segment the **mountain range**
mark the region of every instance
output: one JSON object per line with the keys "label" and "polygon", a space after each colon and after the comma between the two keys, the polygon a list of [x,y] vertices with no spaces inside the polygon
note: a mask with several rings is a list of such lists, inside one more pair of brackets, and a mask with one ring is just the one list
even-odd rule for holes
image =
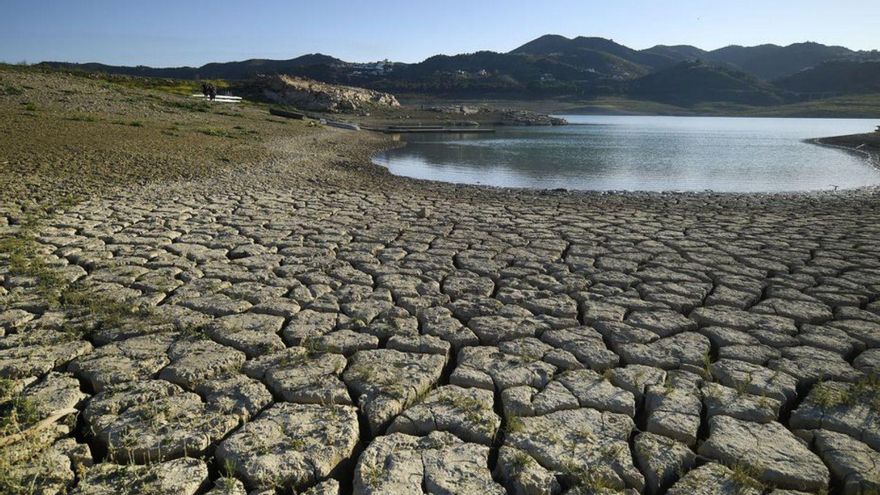
{"label": "mountain range", "polygon": [[414,64],[388,62],[352,63],[322,54],[311,54],[287,60],[252,59],[238,62],[212,63],[199,67],[160,68],[46,62],[39,65],[61,68],[160,78],[248,80],[259,74],[285,74],[308,77],[327,82],[353,85],[393,92],[442,96],[492,96],[516,98],[622,96],[687,106],[708,102],[725,102],[750,105],[770,105],[857,94],[880,93],[880,51],[862,51],[810,42],[788,45],[730,46],[710,51],[687,45],[660,45],[642,50],[635,50],[608,39],[593,37],[568,38],[557,35],[545,35],[506,53],[485,51],[450,56],[438,55]]}

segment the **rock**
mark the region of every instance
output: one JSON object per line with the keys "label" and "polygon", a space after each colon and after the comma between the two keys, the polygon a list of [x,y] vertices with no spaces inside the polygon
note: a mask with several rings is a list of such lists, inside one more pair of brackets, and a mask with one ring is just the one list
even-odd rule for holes
{"label": "rock", "polygon": [[824,430],[815,431],[816,447],[821,457],[829,467],[833,476],[843,484],[843,495],[860,495],[866,493],[875,493],[880,491],[880,453],[847,435]]}
{"label": "rock", "polygon": [[778,420],[781,406],[781,401],[764,396],[758,396],[746,393],[740,393],[736,390],[716,383],[704,383],[701,390],[706,410],[706,415],[710,418],[716,415],[727,415],[745,421],[764,423]]}
{"label": "rock", "polygon": [[514,416],[539,416],[566,409],[578,409],[580,405],[576,397],[563,385],[556,381],[551,381],[542,391],[528,386],[518,386],[507,388],[501,392],[501,401],[505,417]]}
{"label": "rock", "polygon": [[237,418],[208,410],[198,395],[184,391],[176,385],[157,380],[147,380],[106,389],[91,399],[83,413],[87,426],[108,450],[110,457],[120,462],[150,463],[203,453],[214,441],[223,437],[238,424]]}
{"label": "rock", "polygon": [[244,300],[234,299],[222,294],[214,294],[206,296],[200,296],[189,298],[178,303],[184,307],[204,314],[216,318],[243,313],[252,307],[252,304]]}
{"label": "rock", "polygon": [[491,391],[473,388],[464,388],[453,385],[447,385],[434,390],[421,402],[407,409],[392,422],[386,433],[404,433],[410,435],[426,435],[434,431],[448,431],[466,442],[476,443],[491,446],[502,421],[493,410],[494,397]]}
{"label": "rock", "polygon": [[208,481],[208,468],[202,460],[189,458],[184,458],[145,466],[127,465],[117,465],[110,463],[100,463],[88,469],[78,485],[70,494],[74,495],[113,495],[121,493],[166,494],[195,495]]}
{"label": "rock", "polygon": [[339,330],[328,333],[323,336],[301,341],[301,345],[323,351],[350,356],[359,350],[376,349],[379,345],[379,340],[376,336],[364,333],[361,333],[350,330]]}
{"label": "rock", "polygon": [[21,328],[36,317],[32,313],[19,309],[12,309],[0,312],[0,338],[7,332]]}
{"label": "rock", "polygon": [[302,110],[335,113],[349,113],[364,107],[376,106],[383,107],[400,107],[399,103],[393,95],[367,89],[329,84],[309,79],[284,75],[263,75],[252,81],[252,85],[267,98],[273,101],[293,106]]}
{"label": "rock", "polygon": [[502,341],[511,340],[527,337],[535,337],[544,328],[533,320],[524,318],[513,318],[497,315],[493,316],[478,316],[470,319],[468,326],[480,340],[480,342],[486,345],[495,345]]}
{"label": "rock", "polygon": [[632,464],[628,441],[634,426],[632,419],[624,415],[613,413],[603,413],[593,409],[582,408],[554,412],[543,416],[507,418],[504,445],[526,452],[545,468],[558,472],[573,482],[580,480],[586,475],[618,489],[629,487],[641,490],[644,485],[644,478]]}
{"label": "rock", "polygon": [[331,354],[299,347],[293,347],[251,360],[244,365],[242,371],[250,377],[264,381],[274,393],[282,397],[285,401],[306,404],[335,404],[350,405],[352,402],[345,384],[340,377],[347,364],[345,357],[339,354]]}
{"label": "rock", "polygon": [[855,339],[859,340],[869,348],[876,348],[880,347],[880,322],[860,320],[853,319],[851,320],[836,320],[828,323],[828,326],[842,330]]}
{"label": "rock", "polygon": [[689,316],[702,327],[714,326],[725,327],[745,331],[751,334],[755,330],[767,330],[777,333],[788,335],[794,335],[798,333],[798,329],[794,320],[788,317],[763,314],[757,314],[727,306],[709,306],[695,309]]}
{"label": "rock", "polygon": [[729,465],[741,464],[747,467],[757,480],[783,488],[808,491],[814,491],[827,488],[829,481],[829,472],[820,459],[783,426],[775,422],[763,424],[747,422],[726,416],[715,416],[709,420],[710,436],[699,448],[699,454]]}
{"label": "rock", "polygon": [[455,349],[479,344],[479,339],[470,329],[462,326],[461,322],[454,318],[451,311],[444,307],[437,307],[420,308],[417,314],[422,334],[434,336],[446,341]]}
{"label": "rock", "polygon": [[642,432],[635,437],[634,447],[635,457],[641,471],[645,476],[646,485],[649,493],[659,493],[667,489],[683,474],[693,468],[697,457],[692,450],[685,445],[670,438],[648,432]]}
{"label": "rock", "polygon": [[355,470],[354,495],[407,495],[413,493],[431,493],[504,495],[507,491],[493,481],[488,466],[489,447],[463,442],[453,435],[445,432],[434,432],[426,437],[418,437],[397,433],[376,438],[362,454]]}
{"label": "rock", "polygon": [[724,466],[714,463],[709,463],[689,472],[668,491],[667,495],[761,495],[765,491],[760,483],[746,475],[739,474]]}
{"label": "rock", "polygon": [[294,487],[297,491],[329,476],[351,459],[359,439],[358,419],[355,409],[349,406],[278,403],[272,406],[250,422],[221,442],[215,455],[220,465],[227,465],[250,486],[261,487]]}
{"label": "rock", "polygon": [[407,353],[389,349],[358,351],[350,360],[349,365],[343,374],[344,381],[356,393],[359,407],[366,416],[373,434],[378,434],[396,416],[431,388],[439,379],[446,361],[444,356],[433,354]]}

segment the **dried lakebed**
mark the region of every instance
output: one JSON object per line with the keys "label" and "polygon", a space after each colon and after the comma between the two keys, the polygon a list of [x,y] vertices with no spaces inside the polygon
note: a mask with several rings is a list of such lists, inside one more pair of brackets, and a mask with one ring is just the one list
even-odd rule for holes
{"label": "dried lakebed", "polygon": [[[34,252],[57,277],[93,293],[90,309],[98,315],[108,303],[150,310],[102,320],[65,313],[45,300],[45,283],[4,266],[0,274],[5,310],[0,313],[0,375],[8,395],[27,405],[31,424],[61,414],[22,443],[0,446],[28,460],[7,468],[0,477],[37,484],[44,493],[554,494],[637,493],[705,494],[878,493],[880,481],[880,201],[873,191],[784,196],[621,194],[548,194],[421,183],[399,178],[363,179],[371,188],[303,180],[284,185],[254,169],[239,176],[134,188],[90,200],[60,212],[33,229]],[[24,229],[20,213],[9,207],[0,214],[4,235]]]}

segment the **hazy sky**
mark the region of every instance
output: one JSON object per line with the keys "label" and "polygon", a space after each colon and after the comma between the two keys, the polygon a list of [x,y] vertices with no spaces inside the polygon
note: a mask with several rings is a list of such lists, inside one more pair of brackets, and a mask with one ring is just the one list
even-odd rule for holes
{"label": "hazy sky", "polygon": [[640,50],[658,44],[691,44],[708,50],[732,44],[751,45],[765,43],[788,44],[807,40],[859,49],[880,49],[880,0],[763,0],[759,1],[535,0],[380,0],[366,1],[310,0],[306,1],[258,0],[169,1],[165,0],[0,0],[0,60],[8,62],[51,60],[158,66],[193,65],[250,58],[289,58],[316,51],[351,61],[391,60],[413,62],[438,53],[453,54],[481,50],[508,51],[542,34],[601,36]]}

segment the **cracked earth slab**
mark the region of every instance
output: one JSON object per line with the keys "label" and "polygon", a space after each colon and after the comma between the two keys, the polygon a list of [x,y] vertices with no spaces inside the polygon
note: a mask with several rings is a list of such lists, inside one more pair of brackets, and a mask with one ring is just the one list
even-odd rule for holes
{"label": "cracked earth slab", "polygon": [[[880,356],[880,201],[874,191],[795,195],[605,194],[522,191],[423,183],[390,176],[363,161],[380,143],[365,135],[316,130],[270,143],[281,156],[241,171],[107,191],[51,215],[33,234],[34,251],[64,279],[93,294],[89,314],[71,314],[41,296],[39,277],[11,272],[7,256],[0,263],[0,417],[30,427],[60,409],[75,409],[16,453],[16,465],[42,458],[23,478],[44,480],[47,492],[118,493],[125,485],[183,493],[223,490],[223,479],[238,492],[270,493],[276,489],[323,493],[615,493],[763,493],[762,483],[786,490],[851,493],[875,487],[873,471],[880,446],[877,373]],[[0,206],[0,233],[14,236],[21,230],[22,207],[12,202]],[[122,318],[98,315],[126,307]]]}

